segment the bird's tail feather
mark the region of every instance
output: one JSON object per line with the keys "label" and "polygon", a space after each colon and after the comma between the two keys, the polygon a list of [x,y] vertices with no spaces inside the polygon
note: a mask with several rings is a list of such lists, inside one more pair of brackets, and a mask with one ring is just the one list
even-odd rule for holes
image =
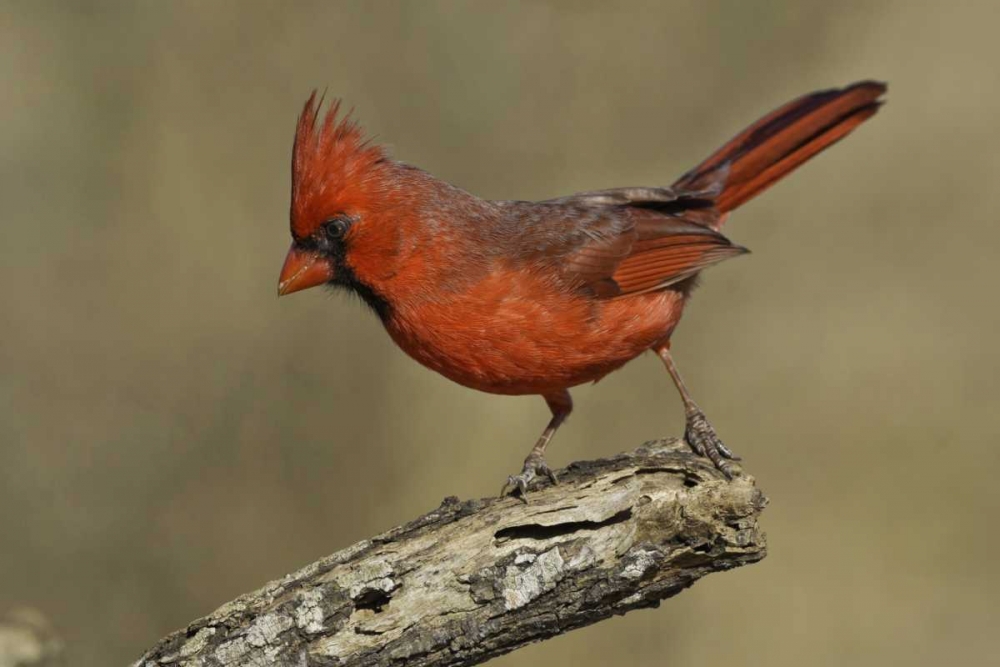
{"label": "bird's tail feather", "polygon": [[736,136],[696,167],[681,177],[672,187],[679,191],[715,191],[714,207],[720,215],[715,227],[720,227],[728,213],[763,191],[810,158],[842,138],[875,113],[882,103],[879,98],[886,90],[886,84],[864,80],[844,88],[821,91],[798,98],[765,116]]}

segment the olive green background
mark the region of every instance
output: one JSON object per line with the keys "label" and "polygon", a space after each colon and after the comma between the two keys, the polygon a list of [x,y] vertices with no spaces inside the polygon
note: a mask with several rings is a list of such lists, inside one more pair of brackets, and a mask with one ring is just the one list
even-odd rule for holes
{"label": "olive green background", "polygon": [[[674,352],[695,396],[772,501],[764,516],[771,554],[759,565],[710,577],[658,609],[617,618],[499,659],[493,664],[558,666],[723,664],[784,665],[983,664],[994,656],[1000,594],[997,467],[1000,457],[997,249],[1000,244],[1000,99],[996,2],[721,2],[629,3],[25,2],[0,3],[0,610],[29,605],[45,612],[65,639],[71,665],[125,665],[163,635],[244,591],[436,506],[445,495],[488,496],[519,463],[549,416],[542,400],[476,394],[425,370],[396,349],[361,303],[317,290],[277,300],[275,280],[288,243],[289,150],[296,116],[314,86],[340,97],[394,155],[487,198],[541,198],[601,187],[666,184],[759,115],[799,94],[864,78],[890,81],[889,103],[873,121],[733,216],[726,232],[755,253],[709,271],[675,338]],[[658,360],[646,355],[598,384],[574,391],[577,409],[550,449],[553,464],[610,454],[683,430],[682,406]]]}

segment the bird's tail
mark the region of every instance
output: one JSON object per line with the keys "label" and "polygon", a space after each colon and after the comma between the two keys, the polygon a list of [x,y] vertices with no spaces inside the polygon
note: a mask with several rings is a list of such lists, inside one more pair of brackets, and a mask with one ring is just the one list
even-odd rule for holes
{"label": "bird's tail", "polygon": [[713,191],[714,207],[720,215],[715,227],[720,228],[727,214],[763,191],[810,158],[844,137],[864,121],[876,113],[882,102],[878,99],[888,89],[883,82],[862,81],[841,89],[824,90],[807,95],[788,103],[765,116],[737,135],[700,164],[681,177],[672,187],[678,191]]}

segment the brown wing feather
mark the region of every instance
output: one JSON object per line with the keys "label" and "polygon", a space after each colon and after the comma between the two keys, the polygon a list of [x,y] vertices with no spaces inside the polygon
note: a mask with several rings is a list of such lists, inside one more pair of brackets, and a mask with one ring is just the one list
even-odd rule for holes
{"label": "brown wing feather", "polygon": [[[629,255],[636,237],[635,226],[631,221],[617,214],[612,210],[589,216],[578,215],[575,233],[565,237],[570,242],[559,253],[559,262],[563,275],[567,276],[571,282],[582,284],[591,288],[595,293],[603,294],[617,289],[606,282],[618,265]],[[579,224],[581,220],[586,224]]]}
{"label": "brown wing feather", "polygon": [[516,257],[529,266],[543,266],[548,270],[555,268],[561,281],[574,288],[582,288],[598,296],[615,296],[619,291],[617,285],[610,279],[616,268],[629,254],[636,239],[636,225],[626,208],[574,197],[542,202],[496,202],[507,211],[506,222],[511,234]]}
{"label": "brown wing feather", "polygon": [[631,294],[666,288],[693,276],[700,271],[724,260],[748,252],[745,248],[732,244],[722,236],[688,235],[684,234],[658,239],[659,243],[650,243],[644,247],[638,243],[635,252],[619,265],[612,278],[618,286],[621,294]]}
{"label": "brown wing feather", "polygon": [[670,216],[642,209],[612,207],[604,210],[601,216],[587,218],[587,225],[575,228],[582,231],[583,242],[563,247],[559,261],[563,274],[570,283],[583,286],[597,296],[606,298],[665,288],[692,276],[701,270],[730,257],[747,252],[744,248],[734,245],[719,232],[677,216]]}

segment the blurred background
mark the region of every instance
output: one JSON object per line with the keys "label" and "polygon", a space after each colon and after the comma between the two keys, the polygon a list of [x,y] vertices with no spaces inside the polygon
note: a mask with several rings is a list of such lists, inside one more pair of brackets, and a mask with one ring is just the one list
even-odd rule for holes
{"label": "blurred background", "polygon": [[[982,659],[994,652],[1000,593],[997,465],[1000,461],[997,247],[1000,242],[1000,99],[996,2],[701,2],[666,3],[2,2],[0,11],[0,447],[0,611],[24,605],[45,612],[64,640],[70,665],[126,665],[162,636],[245,591],[432,508],[446,495],[487,496],[515,469],[549,417],[542,399],[487,396],[452,384],[403,356],[359,303],[315,290],[278,301],[275,281],[288,244],[289,156],[296,114],[314,86],[342,98],[393,155],[485,197],[533,199],[610,186],[667,184],[761,114],[803,93],[868,77],[890,81],[889,104],[875,120],[733,216],[726,232],[755,254],[710,270],[674,340],[675,355],[693,393],[772,502],[763,517],[771,554],[758,565],[708,578],[660,608],[610,620],[496,660],[495,665],[597,666],[611,664],[926,665]],[[608,455],[684,429],[681,404],[659,361],[647,355],[598,384],[574,391],[577,410],[550,450],[552,464]]]}

